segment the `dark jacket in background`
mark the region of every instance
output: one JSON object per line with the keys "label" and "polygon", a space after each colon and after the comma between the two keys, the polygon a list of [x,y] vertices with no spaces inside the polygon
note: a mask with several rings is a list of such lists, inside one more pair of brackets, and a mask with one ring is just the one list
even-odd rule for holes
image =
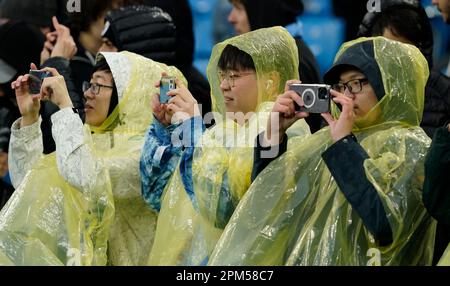
{"label": "dark jacket in background", "polygon": [[9,95],[13,94],[10,84],[17,79],[18,75],[23,75],[28,73],[30,69],[30,63],[34,63],[39,66],[40,60],[40,54],[44,44],[45,38],[39,29],[22,21],[10,20],[5,23],[0,25],[0,58],[17,72],[14,74],[8,82],[0,82],[2,85],[2,89]]}
{"label": "dark jacket in background", "polygon": [[[79,92],[72,79],[72,75],[69,61],[61,57],[53,57],[44,62],[41,68],[48,67],[54,68],[64,77],[66,84],[73,106],[76,110],[82,120],[84,119],[84,104],[82,96],[84,96]],[[54,152],[56,149],[55,143],[53,139],[52,132],[52,127],[51,116],[60,109],[56,105],[49,101],[41,102],[41,108],[40,113],[42,118],[41,129],[43,134],[44,154],[48,154]],[[90,73],[87,74],[90,76]]]}
{"label": "dark jacket in background", "polygon": [[[367,12],[367,0],[333,0],[333,10],[335,15],[344,19],[345,23],[345,41],[349,41],[355,39],[361,22],[364,16]],[[381,0],[382,2],[386,0]]]}
{"label": "dark jacket in background", "polygon": [[93,55],[89,52],[83,48],[83,47],[80,43],[76,41],[77,48],[77,52],[70,62],[71,73],[72,75],[72,80],[75,86],[75,90],[80,94],[83,95],[82,88],[82,83],[85,81],[90,81],[93,70],[95,63],[95,55]]}
{"label": "dark jacket in background", "polygon": [[439,71],[431,70],[425,91],[425,100],[423,117],[420,125],[431,139],[439,127],[443,126],[446,122],[450,121],[450,78],[444,75]]}
{"label": "dark jacket in background", "polygon": [[10,185],[5,182],[0,178],[0,211],[12,195],[14,191],[14,188]]}
{"label": "dark jacket in background", "polygon": [[204,115],[211,111],[210,85],[205,77],[193,66],[195,39],[194,37],[192,13],[188,0],[144,0],[145,5],[155,6],[160,8],[171,16],[176,27],[177,33],[176,61],[174,65],[183,73],[189,85],[189,89],[198,102],[202,104],[202,114]]}
{"label": "dark jacket in background", "polygon": [[[298,0],[246,0],[244,4],[250,24],[251,30],[276,26],[282,26],[284,27],[296,21],[297,16],[303,12],[303,6],[302,1]],[[321,83],[320,70],[317,62],[313,54],[305,42],[299,37],[295,37],[298,49],[299,57],[299,73],[302,83],[311,84]],[[324,124],[322,117],[318,114],[311,114],[306,120],[312,133],[318,131]]]}
{"label": "dark jacket in background", "polygon": [[438,262],[444,252],[450,241],[450,186],[449,182],[450,166],[450,133],[446,126],[437,129],[433,138],[432,144],[428,152],[425,164],[425,178],[422,196],[425,207],[428,211],[438,222],[435,244],[433,266]]}

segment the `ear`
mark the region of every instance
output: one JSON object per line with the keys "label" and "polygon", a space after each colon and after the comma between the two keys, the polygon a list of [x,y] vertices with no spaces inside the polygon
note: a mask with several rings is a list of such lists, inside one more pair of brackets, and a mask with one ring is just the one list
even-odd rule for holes
{"label": "ear", "polygon": [[269,97],[274,97],[278,96],[279,91],[280,87],[280,76],[278,72],[273,71],[268,74],[267,74],[265,86],[265,91],[268,96],[269,94]]}

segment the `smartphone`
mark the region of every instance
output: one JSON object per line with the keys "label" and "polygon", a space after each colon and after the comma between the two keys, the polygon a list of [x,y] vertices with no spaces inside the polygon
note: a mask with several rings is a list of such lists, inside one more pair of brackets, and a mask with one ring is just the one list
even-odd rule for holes
{"label": "smartphone", "polygon": [[163,104],[168,103],[171,97],[166,94],[171,90],[176,89],[175,77],[168,76],[164,76],[161,78],[160,87],[160,103]]}
{"label": "smartphone", "polygon": [[29,72],[29,92],[32,94],[39,94],[41,91],[42,83],[45,78],[50,77],[53,75],[49,72],[47,71],[31,70]]}
{"label": "smartphone", "polygon": [[313,113],[323,113],[330,112],[331,93],[330,95],[331,86],[323,84],[293,84],[288,88],[294,91],[301,96],[305,105],[301,107],[296,103],[294,101],[296,111],[299,111]]}

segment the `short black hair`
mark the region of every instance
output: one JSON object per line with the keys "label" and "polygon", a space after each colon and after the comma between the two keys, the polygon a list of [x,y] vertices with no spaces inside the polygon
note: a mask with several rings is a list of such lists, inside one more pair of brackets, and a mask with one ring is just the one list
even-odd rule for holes
{"label": "short black hair", "polygon": [[411,42],[422,51],[429,40],[430,23],[424,20],[423,16],[419,14],[418,10],[410,5],[402,4],[397,5],[386,8],[376,19],[373,27],[372,34],[374,36],[380,36],[384,34],[385,29],[389,29],[394,35],[403,37]]}
{"label": "short black hair", "polygon": [[219,69],[224,70],[234,70],[238,71],[243,70],[250,70],[248,69],[256,70],[252,57],[247,53],[231,45],[227,45],[224,49],[219,59],[218,65]]}
{"label": "short black hair", "polygon": [[[118,104],[118,93],[117,88],[115,84],[114,77],[112,77],[112,81],[113,91],[111,97],[110,104],[108,112],[108,116],[113,112],[115,108]],[[98,71],[103,71],[107,73],[112,74],[111,70],[106,60],[107,59],[102,58],[101,60],[97,61],[93,69],[92,75],[93,74]]]}

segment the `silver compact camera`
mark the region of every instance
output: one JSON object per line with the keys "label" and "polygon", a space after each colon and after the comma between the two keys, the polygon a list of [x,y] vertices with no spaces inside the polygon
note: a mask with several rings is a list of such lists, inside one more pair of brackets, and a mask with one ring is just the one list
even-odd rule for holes
{"label": "silver compact camera", "polygon": [[298,104],[294,102],[296,111],[306,112],[313,113],[323,113],[330,112],[330,108],[331,94],[330,95],[331,86],[323,84],[293,84],[289,86],[289,90],[293,90],[303,98],[304,106],[298,106]]}

